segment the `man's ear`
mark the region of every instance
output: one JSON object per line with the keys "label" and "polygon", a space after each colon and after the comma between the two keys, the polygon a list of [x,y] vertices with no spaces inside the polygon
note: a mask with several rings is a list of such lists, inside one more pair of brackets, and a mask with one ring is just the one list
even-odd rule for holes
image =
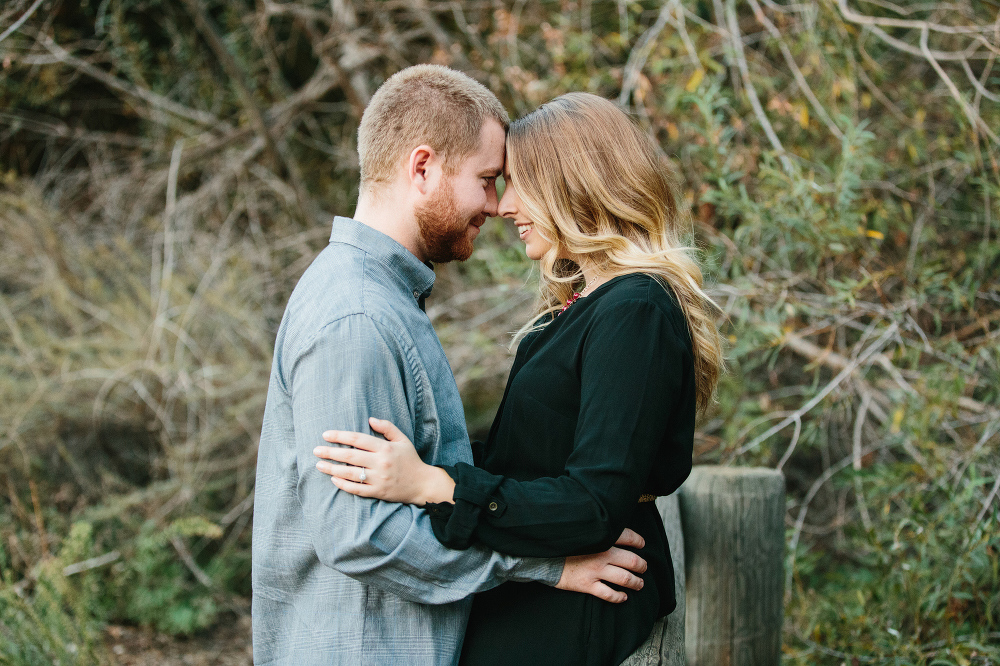
{"label": "man's ear", "polygon": [[423,144],[414,149],[409,156],[408,169],[408,176],[411,184],[423,194],[428,194],[433,188],[433,184],[438,176],[437,172],[440,171],[440,155],[430,146]]}

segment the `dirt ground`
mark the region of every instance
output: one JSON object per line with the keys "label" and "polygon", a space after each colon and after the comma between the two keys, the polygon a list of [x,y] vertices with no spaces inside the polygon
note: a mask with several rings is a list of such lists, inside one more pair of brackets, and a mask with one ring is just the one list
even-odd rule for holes
{"label": "dirt ground", "polygon": [[250,666],[252,662],[251,625],[249,617],[242,617],[205,634],[185,639],[168,636],[151,630],[134,627],[111,625],[105,631],[105,639],[108,652],[111,656],[114,664],[122,666]]}

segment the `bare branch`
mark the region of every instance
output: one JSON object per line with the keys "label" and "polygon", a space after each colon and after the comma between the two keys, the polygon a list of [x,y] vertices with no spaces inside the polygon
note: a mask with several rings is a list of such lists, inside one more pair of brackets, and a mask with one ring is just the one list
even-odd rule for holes
{"label": "bare branch", "polygon": [[[986,59],[991,58],[989,54],[979,52],[979,47],[984,46],[994,54],[1000,54],[1000,49],[986,42],[981,36],[977,36],[973,43],[963,51],[953,52],[948,52],[933,50],[928,51],[936,61],[952,61]],[[873,25],[867,27],[881,39],[892,46],[911,55],[925,56],[924,52],[920,47],[915,47],[904,41],[893,37],[879,27]]]}
{"label": "bare branch", "polygon": [[826,110],[816,97],[793,57],[791,52],[777,28],[766,16],[756,0],[750,0],[757,20],[769,31],[773,38],[777,40],[784,59],[792,72],[797,84],[806,96],[813,108],[832,134],[841,140],[845,139],[843,133],[828,114]]}
{"label": "bare branch", "polygon": [[926,27],[921,30],[920,41],[920,47],[922,53],[946,85],[953,98],[957,101],[965,113],[973,127],[978,129],[995,143],[1000,144],[1000,137],[986,125],[979,114],[963,97],[956,86],[934,57],[928,47],[928,31]]}
{"label": "bare branch", "polygon": [[257,133],[264,141],[266,151],[275,165],[283,165],[289,174],[289,179],[295,192],[299,216],[308,223],[315,218],[314,207],[294,165],[292,156],[282,151],[276,143],[266,123],[262,113],[245,82],[245,73],[223,42],[217,31],[198,0],[183,0],[196,25],[227,73]]}
{"label": "bare branch", "polygon": [[11,34],[18,30],[23,23],[37,10],[44,1],[45,0],[35,0],[34,4],[17,20],[2,33],[0,33],[0,42],[2,42]]}
{"label": "bare branch", "polygon": [[957,35],[964,34],[982,34],[991,32],[993,28],[982,26],[949,26],[923,21],[907,19],[898,19],[883,17],[875,17],[859,14],[848,7],[847,0],[837,0],[837,4],[845,19],[854,23],[862,25],[907,28],[926,30],[947,34]]}
{"label": "bare branch", "polygon": [[739,68],[744,86],[755,114],[773,148],[779,154],[779,158],[786,173],[792,173],[793,167],[761,104],[751,78],[742,43],[735,8],[735,0],[726,0],[725,12],[727,21],[730,40]]}
{"label": "bare branch", "polygon": [[219,119],[211,113],[189,108],[153,92],[122,80],[109,74],[89,63],[72,55],[56,43],[48,35],[42,35],[40,40],[47,50],[61,62],[70,66],[91,77],[100,81],[109,87],[144,102],[157,109],[171,113],[175,115],[205,126],[218,127],[220,123]]}
{"label": "bare branch", "polygon": [[620,106],[625,107],[637,86],[640,74],[654,46],[656,40],[666,25],[674,8],[674,2],[665,2],[660,11],[654,24],[644,32],[631,52],[624,69],[622,88],[618,100]]}
{"label": "bare branch", "polygon": [[[801,417],[822,401],[826,396],[836,388],[859,367],[884,348],[898,329],[898,324],[894,322],[881,334],[879,338],[855,359],[851,361],[817,394],[792,414],[739,449],[736,454],[743,453],[754,448],[764,441]],[[786,342],[794,338],[786,335]]]}

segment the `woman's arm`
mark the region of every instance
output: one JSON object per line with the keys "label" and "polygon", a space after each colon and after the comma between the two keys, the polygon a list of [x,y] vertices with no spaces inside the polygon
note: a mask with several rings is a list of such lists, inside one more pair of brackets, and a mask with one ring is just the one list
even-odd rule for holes
{"label": "woman's arm", "polygon": [[[454,507],[443,505],[441,518],[431,517],[436,536],[447,545],[458,548],[477,542],[514,554],[532,556],[594,552],[607,548],[635,514],[639,496],[650,489],[663,494],[671,493],[690,472],[694,413],[694,387],[690,343],[678,325],[680,314],[674,319],[655,305],[637,300],[606,305],[587,331],[580,353],[580,411],[571,435],[572,449],[560,475],[521,482],[461,464],[448,469],[456,482]],[[520,386],[512,384],[510,390],[536,395],[525,403],[526,410],[534,409],[539,418],[528,418],[529,411],[513,412],[510,416],[530,421],[539,446],[549,446],[560,417],[549,406],[559,403],[534,386],[543,380],[540,373],[526,377],[522,368]],[[654,488],[647,485],[651,478],[658,480]]]}
{"label": "woman's arm", "polygon": [[[463,464],[446,469],[456,485],[451,488],[451,502],[428,506],[436,536],[446,545],[461,549],[476,541],[503,552],[519,555],[556,556],[600,551],[611,545],[624,528],[654,466],[669,468],[670,479],[660,491],[668,494],[687,476],[691,465],[691,443],[687,430],[693,425],[693,386],[690,345],[675,321],[653,304],[631,301],[610,307],[589,331],[582,352],[580,413],[573,436],[573,449],[561,476],[518,481]],[[659,450],[670,429],[685,429],[676,446],[665,453]],[[357,469],[341,475],[360,474]],[[353,493],[352,487],[337,485]]]}
{"label": "woman's arm", "polygon": [[[332,482],[340,489],[359,496],[421,506],[428,504],[453,503],[454,480],[441,468],[426,464],[420,458],[409,439],[391,422],[371,417],[368,422],[372,430],[383,435],[385,440],[357,432],[329,431],[323,432],[323,439],[331,443],[347,445],[344,447],[316,447],[313,454],[324,459],[316,464],[317,469],[331,476]],[[328,460],[346,464],[332,464]],[[365,476],[362,481],[362,470]]]}
{"label": "woman's arm", "polygon": [[[373,430],[385,436],[384,440],[360,433],[340,431],[328,431],[322,434],[328,442],[344,444],[348,447],[316,447],[314,453],[319,457],[348,464],[334,464],[323,460],[316,464],[318,469],[330,475],[333,483],[343,490],[356,495],[403,503],[424,504],[435,502],[451,502],[455,483],[444,470],[423,463],[407,437],[389,421],[370,418],[369,423]],[[646,560],[622,548],[642,549],[645,544],[644,539],[633,531],[625,529],[612,548],[596,554],[567,557],[561,576],[555,587],[565,590],[586,593],[612,603],[627,601],[627,592],[610,588],[609,583],[628,589],[640,590],[645,582],[639,577],[647,568]],[[361,480],[361,469],[365,469],[365,480]]]}

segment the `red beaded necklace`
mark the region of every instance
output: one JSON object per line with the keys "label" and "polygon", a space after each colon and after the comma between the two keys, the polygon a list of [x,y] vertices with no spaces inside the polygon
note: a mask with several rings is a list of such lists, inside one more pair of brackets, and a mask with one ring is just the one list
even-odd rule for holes
{"label": "red beaded necklace", "polygon": [[565,304],[562,308],[556,315],[557,316],[565,312],[568,307],[581,297],[581,292],[574,292],[571,297],[567,300]]}
{"label": "red beaded necklace", "polygon": [[559,315],[566,311],[569,307],[580,298],[584,296],[593,288],[601,284],[605,281],[603,277],[599,277],[589,284],[585,285],[584,289],[580,292],[574,292],[570,298],[566,302],[562,309],[557,312],[555,316]]}

